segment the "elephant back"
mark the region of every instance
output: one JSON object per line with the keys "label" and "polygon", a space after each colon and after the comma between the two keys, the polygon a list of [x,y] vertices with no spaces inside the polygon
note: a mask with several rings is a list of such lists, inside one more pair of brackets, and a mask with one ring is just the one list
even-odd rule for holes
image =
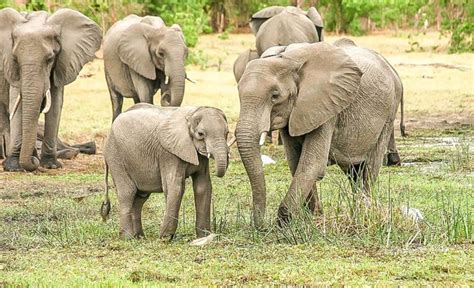
{"label": "elephant back", "polygon": [[286,46],[295,43],[315,43],[319,40],[316,28],[312,22],[303,14],[285,10],[284,11],[266,21],[266,22],[262,24],[256,36],[256,44],[259,55],[269,48],[275,46]]}

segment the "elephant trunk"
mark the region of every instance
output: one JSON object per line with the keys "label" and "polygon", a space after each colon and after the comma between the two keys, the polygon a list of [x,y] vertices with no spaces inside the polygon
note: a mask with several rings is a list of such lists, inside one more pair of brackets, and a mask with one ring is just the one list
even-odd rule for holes
{"label": "elephant trunk", "polygon": [[37,79],[41,79],[39,69],[35,69],[34,67],[22,67],[22,69],[20,93],[22,94],[22,139],[20,155],[20,159],[19,159],[21,167],[27,171],[35,171],[39,166],[39,161],[34,155],[36,139],[38,119],[42,102],[43,100],[44,90],[43,83]]}
{"label": "elephant trunk", "polygon": [[222,141],[220,141],[213,146],[215,147],[219,147],[214,150],[213,155],[215,162],[216,173],[217,177],[222,177],[225,175],[228,165],[228,159],[229,161],[228,154],[229,152],[226,141],[223,138]]}
{"label": "elephant trunk", "polygon": [[257,123],[254,119],[259,119],[256,113],[254,114],[241,117],[237,125],[235,134],[236,134],[239,153],[249,178],[252,190],[253,202],[253,215],[254,223],[257,228],[261,228],[263,227],[266,208],[266,191],[264,174],[259,145],[259,131]]}
{"label": "elephant trunk", "polygon": [[168,86],[170,95],[165,95],[161,102],[162,106],[180,106],[183,100],[185,89],[185,81],[186,75],[184,65],[184,60],[182,61],[177,61],[164,64],[169,69],[165,69],[165,73],[169,80]]}

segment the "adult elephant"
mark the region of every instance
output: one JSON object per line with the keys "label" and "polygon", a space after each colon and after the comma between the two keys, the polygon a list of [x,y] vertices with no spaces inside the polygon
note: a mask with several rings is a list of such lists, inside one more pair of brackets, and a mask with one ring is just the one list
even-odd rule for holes
{"label": "adult elephant", "polygon": [[274,46],[284,46],[296,43],[313,43],[323,41],[323,23],[321,17],[317,11],[313,6],[306,12],[296,7],[290,6],[286,7],[280,6],[270,6],[259,11],[253,14],[249,24],[253,33],[256,37],[256,44],[257,50],[247,50],[240,54],[234,63],[234,77],[238,83],[243,73],[248,62],[257,58],[267,49]]}
{"label": "adult elephant", "polygon": [[279,224],[286,223],[305,203],[314,210],[316,190],[315,181],[323,178],[328,161],[335,163],[353,180],[362,182],[366,192],[370,187],[370,183],[376,180],[390,136],[397,110],[402,94],[400,79],[383,58],[372,51],[354,46],[339,47],[323,42],[311,44],[294,44],[287,47],[276,47],[267,51],[262,57],[249,63],[238,85],[241,107],[236,133],[239,152],[250,180],[253,197],[253,215],[256,226],[262,227],[266,208],[266,188],[259,147],[268,131],[279,129],[282,136],[290,169],[293,176],[290,188],[280,205],[278,212]]}
{"label": "adult elephant", "polygon": [[148,103],[153,104],[153,95],[161,88],[161,106],[180,106],[183,100],[186,76],[185,69],[185,61],[188,55],[188,51],[181,28],[175,24],[170,27],[166,27],[161,17],[129,15],[111,27],[104,38],[104,56],[105,74],[113,107],[113,121],[122,111],[123,97],[133,97],[135,103]]}
{"label": "adult elephant", "polygon": [[[74,81],[85,64],[95,58],[95,52],[99,49],[103,33],[97,24],[79,12],[69,9],[61,9],[51,15],[44,11],[25,13],[21,14],[10,8],[0,9],[0,54],[3,58],[0,62],[0,81],[3,81],[0,97],[0,103],[8,103],[10,118],[10,151],[3,164],[6,171],[35,170],[40,166],[51,169],[63,166],[57,159],[57,137],[63,100],[64,86]],[[40,161],[35,148],[38,121],[41,110],[45,113],[45,128]]]}

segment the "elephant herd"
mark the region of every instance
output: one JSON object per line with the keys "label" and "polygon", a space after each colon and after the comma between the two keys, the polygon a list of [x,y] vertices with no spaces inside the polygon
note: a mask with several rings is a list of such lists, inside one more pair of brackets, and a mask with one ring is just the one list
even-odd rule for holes
{"label": "elephant herd", "polygon": [[[247,50],[240,54],[233,66],[240,99],[240,114],[234,137],[228,142],[229,129],[224,111],[210,107],[180,107],[185,93],[185,63],[188,52],[182,30],[177,24],[167,27],[160,17],[130,15],[114,24],[102,38],[102,32],[97,24],[79,12],[63,8],[50,15],[44,11],[23,13],[7,7],[0,11],[0,158],[6,158],[3,162],[4,171],[34,171],[40,166],[49,169],[61,168],[59,157],[67,158],[77,152],[96,153],[93,143],[70,146],[57,138],[65,86],[74,81],[85,64],[93,60],[102,43],[106,79],[112,104],[112,126],[103,151],[106,169],[106,183],[109,171],[116,187],[119,206],[121,238],[135,238],[144,236],[141,220],[142,207],[152,192],[163,192],[166,200],[166,210],[159,237],[173,237],[177,228],[179,211],[186,178],[192,178],[196,209],[196,235],[201,238],[210,232],[210,213],[212,188],[209,167],[209,158],[214,158],[216,175],[223,178],[229,163],[229,148],[236,139],[240,156],[249,178],[253,200],[253,220],[257,228],[263,228],[266,209],[266,188],[260,149],[268,133],[278,130],[283,143],[289,167],[293,177],[287,193],[278,210],[278,224],[284,228],[305,207],[312,213],[320,209],[315,182],[322,179],[327,165],[337,164],[347,175],[355,191],[369,193],[371,185],[377,178],[385,156],[389,165],[400,164],[394,136],[394,122],[400,102],[402,113],[401,129],[403,135],[403,85],[396,71],[383,56],[372,50],[358,47],[351,39],[340,39],[331,44],[323,41],[323,21],[314,6],[307,11],[294,7],[271,6],[252,15],[250,26],[256,37],[256,50]],[[104,220],[108,217],[110,206],[107,183],[101,214]],[[123,97],[132,97],[136,105],[122,113]],[[161,89],[161,107],[153,105],[153,96]],[[46,113],[44,126],[38,124],[40,113]],[[42,146],[38,156],[37,139]]]}

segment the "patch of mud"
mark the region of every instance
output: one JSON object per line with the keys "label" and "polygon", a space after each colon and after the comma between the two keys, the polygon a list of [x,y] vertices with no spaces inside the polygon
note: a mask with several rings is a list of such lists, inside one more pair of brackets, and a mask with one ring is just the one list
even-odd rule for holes
{"label": "patch of mud", "polygon": [[55,214],[49,215],[42,213],[32,213],[29,211],[21,211],[21,213],[17,213],[10,215],[4,216],[3,219],[4,223],[8,224],[23,223],[35,224],[47,221],[57,221],[65,216],[61,215],[57,215]]}
{"label": "patch of mud", "polygon": [[[420,115],[416,117],[418,118],[407,117],[407,112],[405,112],[405,125],[407,133],[409,134],[415,130],[430,129],[442,130],[457,129],[474,129],[474,116],[472,113],[462,114],[464,115],[457,114],[435,115],[431,116],[425,115]],[[394,126],[399,131],[399,120],[397,120]]]}
{"label": "patch of mud", "polygon": [[408,66],[412,67],[421,66],[430,66],[436,68],[455,69],[455,70],[466,71],[471,70],[471,67],[465,66],[455,65],[443,63],[398,63],[394,65],[397,66]]}
{"label": "patch of mud", "polygon": [[461,138],[463,137],[448,137],[444,136],[442,137],[416,137],[415,141],[417,142],[404,145],[402,144],[398,145],[401,147],[407,146],[412,147],[424,147],[428,148],[441,147],[445,147],[449,148],[458,146],[459,145],[463,144],[466,142]]}
{"label": "patch of mud", "polygon": [[448,164],[444,161],[438,160],[440,161],[429,161],[431,162],[423,161],[403,161],[401,165],[403,167],[417,167],[420,171],[425,172],[430,172],[439,171]]}
{"label": "patch of mud", "polygon": [[98,184],[87,185],[74,183],[63,184],[34,181],[21,181],[9,180],[7,185],[0,190],[0,200],[13,200],[33,198],[52,197],[68,197],[77,201],[76,199],[83,198],[96,194],[102,193],[103,189],[102,185]]}

